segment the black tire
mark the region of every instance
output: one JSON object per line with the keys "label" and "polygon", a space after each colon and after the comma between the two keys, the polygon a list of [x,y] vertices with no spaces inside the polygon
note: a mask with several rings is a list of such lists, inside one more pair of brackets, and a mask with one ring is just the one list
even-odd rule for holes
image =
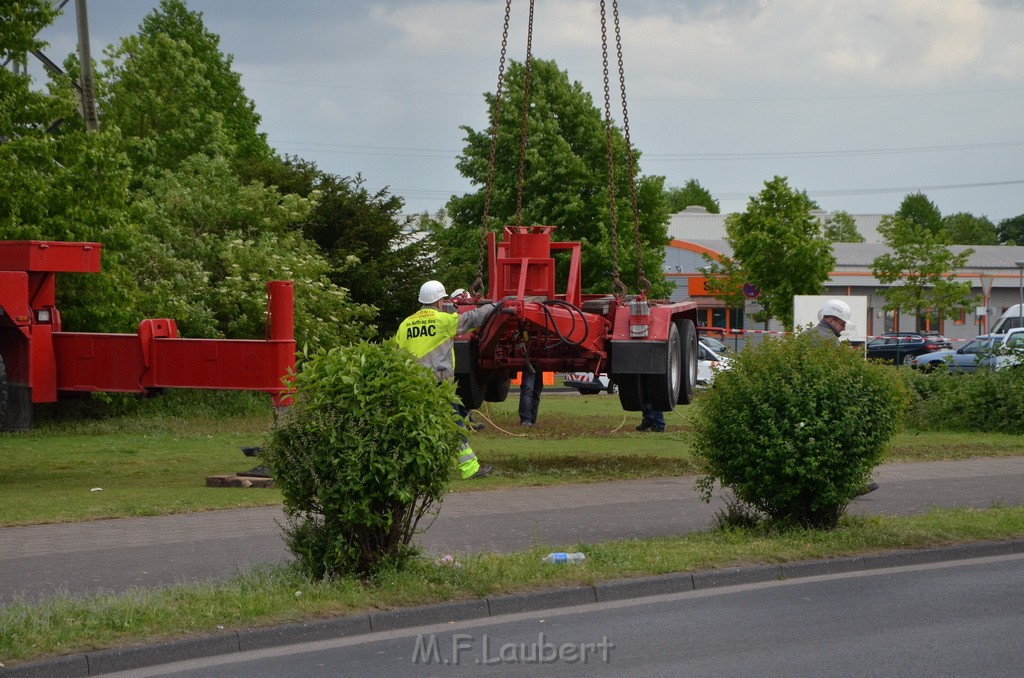
{"label": "black tire", "polygon": [[510,391],[510,386],[511,378],[508,373],[492,374],[487,383],[484,396],[486,401],[491,402],[504,402],[507,398]]}
{"label": "black tire", "polygon": [[915,356],[912,354],[905,354],[902,359],[902,363],[904,366],[911,367],[913,363]]}
{"label": "black tire", "polygon": [[7,375],[5,365],[2,356],[0,356],[0,431],[4,430],[4,425],[6,420],[8,395]]}
{"label": "black tire", "polygon": [[692,321],[688,319],[682,319],[676,322],[680,332],[681,363],[681,380],[677,404],[691,404],[697,389],[697,377],[698,341],[696,329]]}
{"label": "black tire", "polygon": [[[646,402],[656,410],[664,412],[673,411],[681,396],[682,370],[682,344],[679,327],[672,321],[668,327],[669,332],[667,340],[666,360],[663,373],[642,375],[643,392]],[[695,347],[691,354],[695,353]]]}
{"label": "black tire", "polygon": [[464,407],[469,410],[479,409],[483,403],[486,395],[487,387],[479,371],[474,368],[472,372],[464,373],[457,373],[455,377],[458,396],[461,400]]}
{"label": "black tire", "polygon": [[618,394],[623,411],[642,411],[645,404],[643,390],[640,375],[633,374],[616,376],[616,382],[618,385]]}
{"label": "black tire", "polygon": [[607,390],[608,394],[614,395],[618,393],[618,385],[614,382],[610,380]]}

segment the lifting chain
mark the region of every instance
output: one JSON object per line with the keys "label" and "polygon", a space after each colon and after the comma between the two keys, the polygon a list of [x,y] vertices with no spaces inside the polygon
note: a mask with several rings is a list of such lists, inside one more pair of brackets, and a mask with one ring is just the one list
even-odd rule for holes
{"label": "lifting chain", "polygon": [[[490,211],[496,155],[496,149],[499,136],[511,6],[512,0],[506,0],[497,86],[494,102],[492,107],[489,164],[485,192],[485,199],[476,277],[469,291],[475,296],[479,295],[483,288],[483,269],[487,253],[487,238],[490,231]],[[524,96],[519,151],[516,212],[515,223],[521,225],[521,215],[525,169],[525,158],[532,64],[532,38],[534,22],[534,0],[530,0],[524,82]]]}
{"label": "lifting chain", "polygon": [[[511,0],[506,0],[497,87],[492,108],[490,150],[481,235],[476,277],[469,290],[475,297],[481,293],[483,286],[483,269],[487,253],[491,201],[502,105],[511,5]],[[607,147],[610,215],[610,230],[613,264],[612,287],[617,297],[629,292],[620,277],[619,252],[614,164],[614,141],[610,99],[606,5],[606,0],[600,0],[606,143]],[[620,93],[623,115],[623,133],[626,146],[626,155],[637,262],[638,286],[641,296],[646,296],[652,288],[643,271],[643,254],[635,179],[633,151],[630,138],[618,1],[612,0],[613,15]],[[526,54],[524,68],[523,102],[519,151],[515,224],[521,225],[532,68],[532,42],[535,0],[530,0],[529,9]]]}
{"label": "lifting chain", "polygon": [[[612,288],[616,295],[624,294],[627,290],[620,278],[619,253],[619,244],[617,230],[617,211],[614,174],[613,128],[611,110],[608,59],[606,0],[600,0],[602,53],[604,85],[605,123],[608,165],[610,220],[613,263]],[[637,258],[638,286],[642,296],[646,296],[650,289],[650,283],[644,275],[642,260],[643,255],[635,181],[634,160],[630,137],[621,37],[620,23],[617,0],[613,0],[612,4],[620,91],[623,116],[623,129],[626,148],[627,167],[634,231],[635,247]]]}
{"label": "lifting chain", "polygon": [[482,222],[481,237],[477,267],[476,277],[469,290],[473,296],[479,296],[483,288],[483,268],[487,253],[487,238],[489,231],[489,216],[495,164],[496,149],[501,112],[511,5],[512,0],[506,0],[498,76],[495,98],[492,106],[491,119],[491,131],[489,161],[485,192],[485,199]]}

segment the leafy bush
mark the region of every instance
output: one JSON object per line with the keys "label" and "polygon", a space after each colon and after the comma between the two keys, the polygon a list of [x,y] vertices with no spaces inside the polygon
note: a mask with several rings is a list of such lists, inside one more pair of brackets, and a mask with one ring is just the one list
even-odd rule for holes
{"label": "leafy bush", "polygon": [[285,529],[286,540],[302,569],[315,579],[348,574],[368,575],[386,566],[401,566],[413,552],[410,543],[421,517],[438,512],[452,473],[461,442],[451,403],[456,399],[453,383],[438,384],[432,373],[392,342],[376,344],[363,343],[302,356],[302,366],[295,379],[295,404],[281,416],[261,456],[282,492],[288,523]]}
{"label": "leafy bush", "polygon": [[860,353],[808,335],[769,341],[745,349],[732,359],[731,369],[716,375],[715,387],[698,401],[695,419],[695,451],[705,461],[708,475],[698,480],[698,489],[709,502],[716,481],[731,489],[738,498],[777,523],[819,528],[834,528],[849,502],[869,480],[872,469],[879,463],[885,444],[896,433],[909,401],[909,393],[894,370],[865,362]]}
{"label": "leafy bush", "polygon": [[1009,367],[997,371],[983,369],[971,374],[953,374],[941,369],[931,374],[920,374],[915,371],[905,370],[904,378],[915,394],[909,425],[918,430],[961,431],[980,431],[1016,434],[1024,433],[1024,369]]}

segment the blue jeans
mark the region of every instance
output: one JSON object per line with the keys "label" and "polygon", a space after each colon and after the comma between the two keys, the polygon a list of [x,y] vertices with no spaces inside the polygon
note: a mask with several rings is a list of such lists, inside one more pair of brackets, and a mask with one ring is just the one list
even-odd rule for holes
{"label": "blue jeans", "polygon": [[521,374],[519,412],[520,422],[525,423],[535,424],[537,420],[540,401],[543,388],[543,374],[531,373],[525,368]]}
{"label": "blue jeans", "polygon": [[653,430],[663,430],[665,427],[665,421],[663,412],[656,410],[649,404],[644,406],[643,414],[642,425]]}

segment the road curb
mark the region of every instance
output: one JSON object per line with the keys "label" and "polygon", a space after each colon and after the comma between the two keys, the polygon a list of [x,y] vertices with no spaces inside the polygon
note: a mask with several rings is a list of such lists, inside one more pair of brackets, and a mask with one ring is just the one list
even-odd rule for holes
{"label": "road curb", "polygon": [[275,647],[292,644],[335,639],[434,624],[485,618],[517,613],[646,597],[744,584],[1006,555],[1024,554],[1024,539],[972,543],[925,549],[903,550],[865,555],[662,575],[602,582],[589,586],[572,586],[502,595],[467,601],[454,601],[418,607],[375,611],[330,619],[219,633],[158,643],[94,651],[35,661],[0,669],[0,678],[77,678],[164,664],[179,661]]}

